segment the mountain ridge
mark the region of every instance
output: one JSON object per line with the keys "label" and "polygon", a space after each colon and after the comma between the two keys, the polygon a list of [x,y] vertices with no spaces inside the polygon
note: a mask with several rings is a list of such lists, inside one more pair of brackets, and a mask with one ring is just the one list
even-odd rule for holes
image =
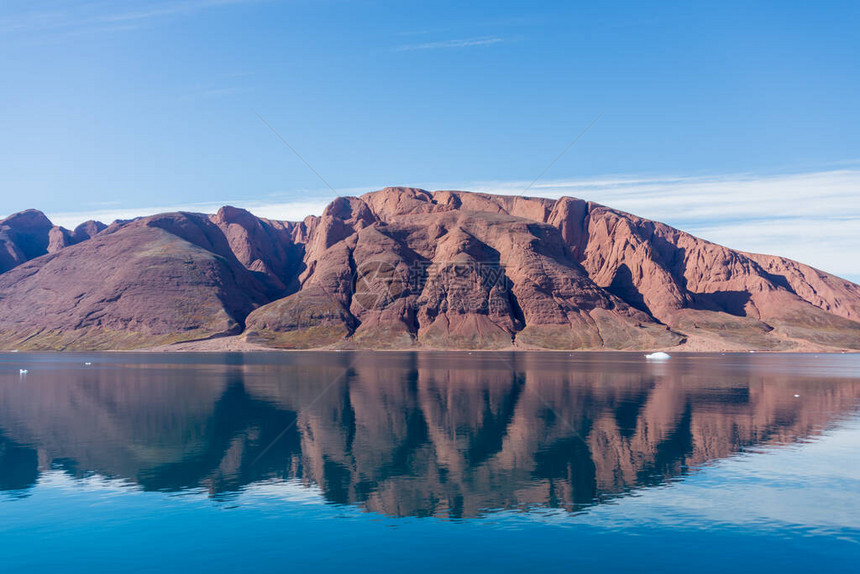
{"label": "mountain ridge", "polygon": [[104,225],[91,221],[72,232],[53,226],[42,213],[31,210],[0,221],[0,253],[10,254],[0,276],[0,349],[65,349],[182,348],[204,340],[238,337],[246,345],[273,348],[357,347],[361,348],[550,349],[641,349],[817,351],[860,350],[860,286],[787,258],[731,250],[669,226],[578,198],[550,199],[400,187],[335,199],[321,214],[295,223],[258,218],[245,210],[225,205],[215,215],[175,212]]}

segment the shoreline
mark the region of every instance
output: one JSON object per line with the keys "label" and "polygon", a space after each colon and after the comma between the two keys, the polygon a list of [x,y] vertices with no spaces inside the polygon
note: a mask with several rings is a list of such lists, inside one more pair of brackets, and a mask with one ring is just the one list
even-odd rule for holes
{"label": "shoreline", "polygon": [[529,353],[564,354],[619,354],[644,356],[650,353],[662,351],[670,355],[753,355],[757,354],[778,355],[855,355],[860,354],[859,350],[832,350],[810,349],[780,350],[738,350],[666,349],[608,349],[604,348],[586,349],[555,349],[511,347],[498,349],[465,349],[418,347],[396,348],[344,348],[322,347],[302,349],[291,349],[264,347],[233,348],[229,347],[221,348],[211,346],[203,347],[179,347],[171,346],[134,349],[80,349],[58,350],[54,349],[32,350],[0,350],[0,355],[49,354],[67,355],[94,353],[119,354],[194,354],[241,353],[245,354],[282,353],[377,353],[382,354],[405,353],[453,353],[469,355],[476,354]]}
{"label": "shoreline", "polygon": [[437,348],[418,345],[405,347],[356,347],[349,345],[316,347],[301,349],[275,348],[248,341],[242,333],[231,335],[143,348],[135,350],[116,350],[116,352],[149,352],[156,353],[217,352],[357,352],[365,351],[383,352],[449,352],[470,354],[475,353],[543,352],[552,353],[619,353],[646,354],[660,351],[668,353],[735,354],[757,354],[761,353],[778,354],[839,354],[860,353],[860,350],[837,348],[827,348],[805,342],[796,341],[797,348],[765,350],[739,347],[733,348],[723,346],[714,340],[697,337],[687,340],[684,344],[673,347],[630,349],[595,348],[589,349],[552,349],[514,345],[492,349]]}
{"label": "shoreline", "polygon": [[57,349],[0,349],[0,353],[92,353],[96,352],[111,353],[149,353],[153,354],[172,353],[280,353],[313,352],[326,353],[349,352],[397,353],[410,352],[433,353],[461,353],[465,354],[482,353],[610,353],[643,354],[662,352],[673,354],[705,354],[714,355],[737,354],[859,354],[860,349],[827,347],[795,339],[785,339],[783,343],[797,345],[789,349],[764,349],[725,345],[722,341],[698,336],[689,338],[683,344],[671,347],[613,349],[604,348],[554,349],[524,346],[516,344],[499,348],[451,348],[416,345],[400,347],[354,347],[349,339],[343,340],[343,346],[332,345],[306,348],[286,348],[270,347],[256,342],[248,341],[244,333],[238,333],[142,347],[121,349],[73,348]]}

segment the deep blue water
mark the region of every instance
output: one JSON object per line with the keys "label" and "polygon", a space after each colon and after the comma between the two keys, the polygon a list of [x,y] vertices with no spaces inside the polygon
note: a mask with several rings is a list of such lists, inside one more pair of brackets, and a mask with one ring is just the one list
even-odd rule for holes
{"label": "deep blue water", "polygon": [[342,353],[162,354],[2,354],[0,362],[0,571],[338,571],[599,571],[603,572],[856,571],[860,560],[860,355],[678,355],[661,365],[629,353]]}

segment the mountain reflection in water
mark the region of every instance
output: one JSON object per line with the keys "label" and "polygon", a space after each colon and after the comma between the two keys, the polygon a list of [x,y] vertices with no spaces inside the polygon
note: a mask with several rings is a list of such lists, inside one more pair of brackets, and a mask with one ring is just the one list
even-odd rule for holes
{"label": "mountain reflection in water", "polygon": [[[231,498],[251,483],[286,478],[319,488],[328,502],[353,505],[394,516],[474,517],[485,511],[540,506],[577,511],[636,489],[663,484],[703,465],[759,445],[785,444],[811,437],[856,410],[860,402],[856,356],[829,356],[825,365],[810,369],[814,356],[717,355],[677,356],[668,364],[650,365],[638,354],[610,353],[294,353],[147,355],[143,354],[9,355],[0,356],[0,488],[12,496],[26,496],[45,471],[61,470],[74,477],[107,476],[141,489],[174,492],[205,489],[214,497]],[[19,376],[18,365],[30,365],[30,375]]]}

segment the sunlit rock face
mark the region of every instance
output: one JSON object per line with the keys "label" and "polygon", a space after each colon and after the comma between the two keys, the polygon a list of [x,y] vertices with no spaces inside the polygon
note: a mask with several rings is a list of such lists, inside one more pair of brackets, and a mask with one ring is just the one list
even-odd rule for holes
{"label": "sunlit rock face", "polygon": [[163,356],[155,362],[150,355],[106,356],[92,368],[64,360],[50,369],[33,369],[23,385],[18,375],[0,375],[0,489],[23,496],[44,472],[58,469],[82,479],[97,473],[145,490],[178,491],[205,489],[218,498],[238,496],[248,485],[292,479],[320,492],[327,502],[352,505],[395,516],[478,516],[486,509],[546,507],[578,511],[636,490],[662,484],[750,447],[787,444],[815,436],[860,406],[860,379],[844,370],[829,368],[830,377],[803,374],[810,357],[790,357],[783,364],[763,356],[673,358],[669,364],[653,365],[636,356],[616,354],[583,355],[524,353],[454,354],[376,353],[296,354],[284,356],[259,355]]}
{"label": "sunlit rock face", "polygon": [[390,187],[362,196],[337,198],[322,213],[299,222],[275,222],[227,205],[214,215],[186,213],[162,214],[104,226],[91,221],[72,232],[52,225],[41,212],[23,212],[0,222],[0,289],[0,349],[127,349],[175,344],[239,335],[243,343],[275,348],[580,349],[788,350],[815,351],[860,350],[860,286],[785,258],[739,252],[697,238],[666,225],[575,198],[545,199]]}

